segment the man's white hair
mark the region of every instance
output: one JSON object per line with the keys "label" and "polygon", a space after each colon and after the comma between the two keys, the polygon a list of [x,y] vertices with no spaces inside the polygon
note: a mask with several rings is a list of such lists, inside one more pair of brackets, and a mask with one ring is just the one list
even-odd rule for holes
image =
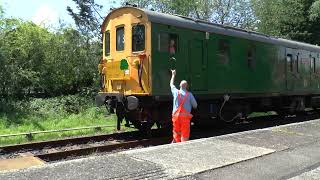
{"label": "man's white hair", "polygon": [[182,87],[185,83],[187,85],[188,84],[186,80],[182,80],[180,83],[180,87]]}

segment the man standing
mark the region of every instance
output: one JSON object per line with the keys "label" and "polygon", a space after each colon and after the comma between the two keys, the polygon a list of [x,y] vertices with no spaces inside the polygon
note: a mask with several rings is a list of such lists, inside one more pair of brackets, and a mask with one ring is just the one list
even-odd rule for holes
{"label": "man standing", "polygon": [[187,91],[187,85],[188,87],[187,81],[183,80],[180,83],[180,90],[179,90],[175,87],[174,82],[176,74],[176,70],[171,70],[172,72],[172,76],[170,82],[171,91],[173,96],[173,110],[172,114],[173,128],[173,143],[178,142],[184,142],[189,140],[190,132],[190,121],[192,117],[193,117],[191,113],[190,114],[192,107],[197,109],[197,103],[192,93]]}

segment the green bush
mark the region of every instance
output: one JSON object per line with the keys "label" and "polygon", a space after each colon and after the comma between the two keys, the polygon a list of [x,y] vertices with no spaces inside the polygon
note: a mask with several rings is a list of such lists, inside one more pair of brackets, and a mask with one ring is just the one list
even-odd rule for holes
{"label": "green bush", "polygon": [[96,117],[102,114],[106,110],[103,108],[96,108],[92,97],[79,94],[76,95],[72,95],[62,96],[51,98],[31,98],[20,100],[0,100],[0,120],[7,121],[7,125],[14,124],[19,124],[26,119],[31,119],[35,120],[46,119],[50,118],[53,119],[60,119],[71,115],[84,114],[89,118],[91,116]]}
{"label": "green bush", "polygon": [[63,96],[52,98],[33,98],[28,102],[26,102],[28,109],[29,112],[37,113],[42,114],[54,113],[61,114],[77,114],[84,111],[85,110],[94,105],[93,99],[87,96],[75,95],[69,95],[67,96]]}

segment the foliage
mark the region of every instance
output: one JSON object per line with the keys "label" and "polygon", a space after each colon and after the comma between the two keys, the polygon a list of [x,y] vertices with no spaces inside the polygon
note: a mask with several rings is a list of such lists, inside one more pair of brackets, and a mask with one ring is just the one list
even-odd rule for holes
{"label": "foliage", "polygon": [[31,22],[27,22],[17,19],[11,19],[5,18],[0,21],[0,37],[3,41],[0,41],[0,69],[1,67],[0,76],[2,80],[0,83],[0,95],[5,97],[12,96],[21,98],[25,96],[36,95],[54,96],[64,94],[73,94],[78,92],[85,87],[94,87],[95,79],[97,77],[96,70],[100,54],[100,46],[98,42],[92,42],[88,43],[83,35],[77,31],[71,28],[61,28],[54,32],[50,32],[48,29],[38,26]]}
{"label": "foliage", "polygon": [[252,0],[252,2],[254,9],[255,13],[259,19],[258,28],[259,31],[267,34],[276,36],[280,36],[280,32],[277,30],[280,29],[281,24],[280,19],[279,17],[284,13],[281,12],[282,10],[281,2],[276,0]]}
{"label": "foliage", "polygon": [[253,7],[256,14],[259,20],[258,26],[258,30],[264,33],[291,39],[310,43],[315,44],[320,44],[320,37],[318,32],[320,31],[320,19],[319,17],[320,1],[318,0],[259,0],[252,0]]}
{"label": "foliage", "polygon": [[66,115],[71,114],[77,114],[84,111],[89,108],[93,107],[94,103],[92,98],[88,96],[84,96],[80,94],[75,95],[59,96],[51,98],[30,98],[19,100],[12,99],[0,102],[0,112],[7,114],[12,114],[12,112],[17,112],[17,119],[19,119],[19,114],[23,116],[24,114],[38,115],[39,117],[43,117],[48,115],[53,116],[57,115],[57,117]]}
{"label": "foliage", "polygon": [[256,25],[256,19],[252,9],[251,4],[249,0],[186,0],[177,0],[173,1],[167,0],[123,0],[122,2],[123,4],[127,3],[135,4],[141,8],[152,8],[157,11],[166,13],[183,15],[216,23],[229,25],[242,28],[249,29],[255,29]]}
{"label": "foliage", "polygon": [[82,1],[76,0],[72,0],[76,5],[77,13],[75,9],[74,11],[69,5],[67,8],[67,10],[72,18],[74,19],[75,23],[82,34],[83,34],[91,38],[100,37],[99,39],[101,39],[100,26],[102,23],[103,18],[102,17],[99,12],[101,11],[102,7],[102,6],[98,4],[93,0],[80,0]]}
{"label": "foliage", "polygon": [[310,8],[310,19],[313,21],[319,20],[320,16],[320,0],[318,0],[314,2]]}

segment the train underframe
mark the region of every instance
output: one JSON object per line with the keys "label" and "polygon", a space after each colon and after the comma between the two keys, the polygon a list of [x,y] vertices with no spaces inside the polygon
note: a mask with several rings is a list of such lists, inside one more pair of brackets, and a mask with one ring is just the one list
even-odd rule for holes
{"label": "train underframe", "polygon": [[[192,120],[196,126],[210,122],[216,122],[233,123],[241,119],[245,119],[253,112],[263,112],[274,111],[279,115],[283,116],[303,112],[308,108],[320,108],[320,96],[284,96],[262,97],[238,97],[231,95],[221,95],[221,96],[208,99],[204,99],[198,98],[198,108],[192,112],[194,116]],[[119,131],[123,121],[128,125],[133,126],[143,132],[149,134],[152,128],[156,123],[156,127],[169,130],[171,129],[172,98],[168,97],[148,96],[124,96],[120,94],[114,95],[105,94],[104,96],[99,96],[101,105],[101,98],[103,99],[103,103],[106,107],[108,113],[115,113],[117,116],[117,128]]]}

